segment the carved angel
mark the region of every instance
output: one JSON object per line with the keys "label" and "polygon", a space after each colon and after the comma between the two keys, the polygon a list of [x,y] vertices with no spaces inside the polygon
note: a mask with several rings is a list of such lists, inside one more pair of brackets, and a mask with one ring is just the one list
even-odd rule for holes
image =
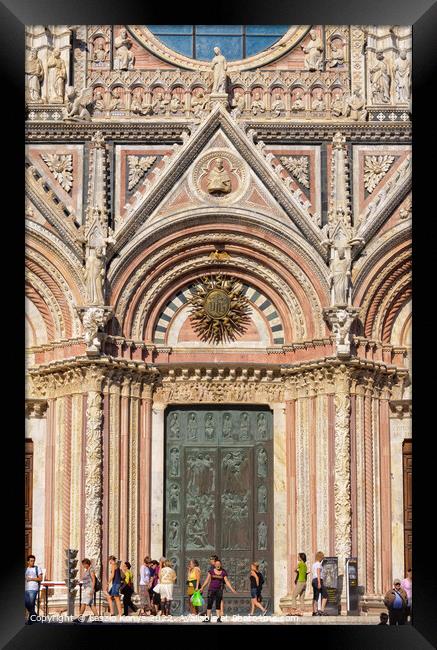
{"label": "carved angel", "polygon": [[78,95],[77,91],[72,87],[70,85],[67,89],[67,98],[68,100],[66,120],[83,121],[90,121],[91,117],[88,106],[93,103],[93,97],[92,90],[87,88],[83,89]]}

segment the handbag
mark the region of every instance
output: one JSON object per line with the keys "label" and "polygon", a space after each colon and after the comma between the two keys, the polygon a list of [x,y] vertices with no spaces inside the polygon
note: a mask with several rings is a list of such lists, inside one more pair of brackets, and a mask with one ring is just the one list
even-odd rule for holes
{"label": "handbag", "polygon": [[195,590],[192,596],[191,597],[191,603],[196,607],[200,607],[204,605],[204,599],[200,591],[201,590]]}

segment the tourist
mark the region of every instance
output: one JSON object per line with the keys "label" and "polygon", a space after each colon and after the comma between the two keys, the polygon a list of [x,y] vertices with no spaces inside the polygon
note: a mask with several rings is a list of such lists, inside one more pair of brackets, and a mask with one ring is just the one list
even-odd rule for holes
{"label": "tourist", "polygon": [[191,601],[191,597],[195,590],[196,592],[199,588],[201,573],[199,566],[199,562],[195,559],[191,559],[188,566],[187,585],[187,595],[189,598],[189,606],[191,614],[198,614],[199,607],[193,605]]}
{"label": "tourist", "polygon": [[393,588],[387,591],[384,598],[384,603],[388,609],[389,619],[389,625],[404,625],[405,623],[407,607],[407,595],[405,591],[401,586],[401,581],[396,578],[393,582]]}
{"label": "tourist", "polygon": [[233,593],[237,593],[232,586],[228,579],[226,571],[221,566],[221,562],[218,558],[214,564],[214,569],[209,569],[207,577],[200,589],[201,593],[205,587],[209,585],[207,607],[207,614],[204,622],[211,622],[211,613],[213,605],[215,604],[217,616],[217,623],[221,622],[221,604],[223,596],[224,583]]}
{"label": "tourist", "polygon": [[149,586],[151,578],[151,574],[149,566],[151,562],[150,558],[146,556],[140,568],[139,592],[140,598],[140,615],[144,615],[149,616],[150,614],[151,606],[150,601]]}
{"label": "tourist", "polygon": [[377,625],[387,625],[388,623],[388,615],[386,612],[382,612],[381,614],[380,612],[380,623]]}
{"label": "tourist", "polygon": [[412,602],[412,570],[410,567],[407,571],[407,575],[401,582],[401,586],[407,594],[407,602],[406,619],[406,623],[409,616],[411,622]]}
{"label": "tourist", "polygon": [[129,608],[134,612],[137,612],[137,607],[133,604],[131,599],[134,592],[133,581],[133,574],[131,570],[131,566],[130,562],[126,561],[122,564],[123,577],[120,592],[123,596],[123,612],[124,616],[128,616]]}
{"label": "tourist", "polygon": [[259,563],[251,563],[250,568],[250,581],[251,603],[251,610],[249,615],[253,617],[254,613],[255,607],[261,610],[263,614],[261,615],[265,616],[267,612],[267,608],[264,608],[259,600],[258,600],[261,596],[262,585],[264,581],[263,575],[259,572]]}
{"label": "tourist", "polygon": [[[323,583],[322,572],[322,561],[325,555],[320,551],[315,554],[315,561],[312,566],[312,575],[313,597],[313,616],[322,616],[326,615],[324,610],[327,602],[327,590]],[[321,594],[322,599],[321,610],[318,610],[318,601]]]}
{"label": "tourist", "polygon": [[153,615],[157,615],[160,610],[161,602],[159,593],[154,591],[154,589],[158,583],[159,579],[159,564],[157,560],[152,560],[149,567],[151,577],[149,585],[149,592],[151,600],[151,610]]}
{"label": "tourist", "polygon": [[[292,595],[292,614],[301,616],[303,614],[304,600],[306,588],[308,571],[306,563],[306,553],[299,553],[299,561],[295,570],[296,576],[294,583],[295,585]],[[296,602],[297,597],[300,601],[300,609],[297,609]]]}
{"label": "tourist", "polygon": [[[210,556],[209,561],[210,565],[208,570],[211,570],[215,568],[215,561],[219,559],[217,555],[214,554]],[[222,597],[222,602],[220,616],[223,616],[223,599]],[[206,607],[202,613],[201,611],[201,615],[206,616],[207,612]]]}
{"label": "tourist", "polygon": [[161,557],[162,562],[162,566],[159,573],[159,583],[154,587],[154,591],[159,593],[161,604],[161,610],[158,615],[170,616],[171,605],[173,598],[173,594],[174,584],[177,578],[176,574],[172,566],[172,562]]}
{"label": "tourist", "polygon": [[82,603],[80,609],[79,616],[73,620],[74,623],[78,623],[82,622],[82,618],[87,606],[91,608],[93,614],[97,617],[98,615],[96,607],[94,604],[94,599],[96,579],[95,573],[91,566],[91,561],[85,557],[81,562],[84,572],[82,578]]}
{"label": "tourist", "polygon": [[109,608],[109,615],[112,616],[114,612],[113,609],[113,601],[115,601],[118,614],[118,617],[122,615],[121,607],[120,590],[122,579],[120,564],[112,554],[109,558],[108,590],[105,594]]}
{"label": "tourist", "polygon": [[31,554],[27,558],[27,567],[25,573],[25,606],[29,614],[26,624],[31,625],[36,617],[35,604],[39,591],[42,580],[42,571],[39,567],[35,565],[35,556]]}

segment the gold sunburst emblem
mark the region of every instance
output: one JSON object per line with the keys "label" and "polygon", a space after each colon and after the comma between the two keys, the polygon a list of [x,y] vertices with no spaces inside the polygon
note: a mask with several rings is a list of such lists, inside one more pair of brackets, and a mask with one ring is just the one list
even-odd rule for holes
{"label": "gold sunburst emblem", "polygon": [[194,330],[204,342],[219,343],[233,341],[245,332],[250,321],[251,310],[249,301],[243,294],[243,285],[234,278],[221,274],[213,276],[203,276],[200,283],[192,290],[192,296],[189,302],[192,307],[190,314],[190,319]]}

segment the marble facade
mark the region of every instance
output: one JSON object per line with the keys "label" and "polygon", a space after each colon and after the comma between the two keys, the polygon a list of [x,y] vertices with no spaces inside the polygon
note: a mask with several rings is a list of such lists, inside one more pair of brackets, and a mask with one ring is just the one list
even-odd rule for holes
{"label": "marble facade", "polygon": [[[274,612],[287,608],[297,554],[304,550],[311,562],[317,550],[338,556],[341,573],[347,556],[358,556],[359,578],[368,604],[378,603],[394,577],[405,573],[402,441],[411,439],[411,103],[410,98],[411,28],[395,26],[290,26],[274,47],[239,61],[227,60],[225,84],[214,93],[211,60],[193,59],[172,50],[145,26],[27,26],[26,31],[26,359],[26,438],[33,441],[33,499],[31,548],[49,580],[63,580],[64,548],[75,547],[101,568],[112,553],[138,567],[144,554],[161,557],[164,537],[165,409],[172,404],[263,404],[272,409],[274,433]],[[252,310],[251,322],[233,343],[205,344],[193,330],[186,304],[193,286],[203,276],[223,273],[238,279]],[[223,181],[211,185],[210,174],[221,159]]]}

